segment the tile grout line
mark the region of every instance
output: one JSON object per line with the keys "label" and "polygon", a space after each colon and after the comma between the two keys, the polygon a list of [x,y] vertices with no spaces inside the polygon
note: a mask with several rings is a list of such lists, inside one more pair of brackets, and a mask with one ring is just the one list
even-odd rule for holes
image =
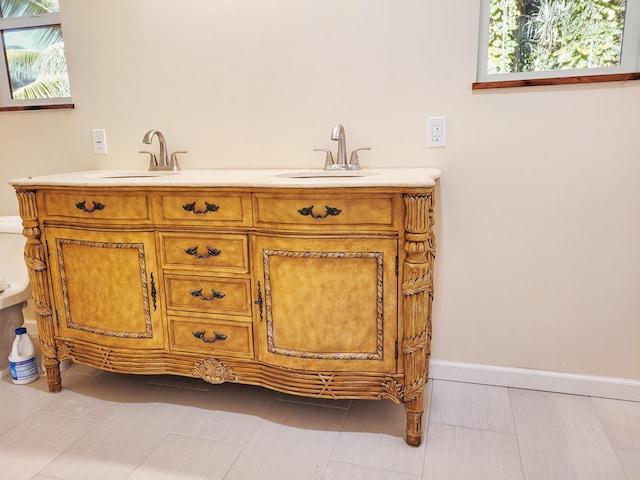
{"label": "tile grout line", "polygon": [[599,423],[614,454],[616,459],[618,462],[622,471],[624,472],[625,476],[628,480],[634,480],[629,478],[629,476],[620,458],[618,450],[614,445],[611,437],[608,430],[605,426],[599,410],[596,406],[594,402],[594,397],[589,397],[589,403],[591,406]]}
{"label": "tile grout line", "polygon": [[518,457],[521,475],[523,480],[527,480],[526,479],[523,462],[522,451],[520,439],[518,432],[518,427],[516,423],[511,393],[513,388],[507,387],[507,395],[508,397],[511,416],[517,448],[518,453]]}
{"label": "tile grout line", "polygon": [[343,433],[343,428],[345,424],[348,415],[353,405],[353,400],[350,400],[348,407],[344,411],[337,433],[334,439],[332,447],[325,464],[322,470],[321,480],[326,478],[327,471],[329,463],[337,460],[332,460],[338,443],[339,436]]}
{"label": "tile grout line", "polygon": [[72,418],[89,422],[93,423],[92,427],[87,430],[84,434],[80,436],[73,442],[67,446],[67,448],[59,452],[56,456],[51,459],[51,461],[38,470],[37,475],[50,476],[41,472],[52,464],[65,453],[91,432],[95,429],[101,424],[103,420],[98,421],[94,420],[72,417],[45,412],[38,410],[35,414],[39,414],[57,416],[67,418]]}

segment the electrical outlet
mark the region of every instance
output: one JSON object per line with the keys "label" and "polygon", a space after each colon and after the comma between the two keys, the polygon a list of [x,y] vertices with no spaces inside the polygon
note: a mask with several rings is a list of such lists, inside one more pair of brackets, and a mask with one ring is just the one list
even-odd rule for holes
{"label": "electrical outlet", "polygon": [[439,147],[446,147],[447,143],[447,117],[428,117],[428,147],[432,148]]}
{"label": "electrical outlet", "polygon": [[93,147],[94,154],[107,154],[107,150],[106,133],[104,129],[92,129],[92,133]]}

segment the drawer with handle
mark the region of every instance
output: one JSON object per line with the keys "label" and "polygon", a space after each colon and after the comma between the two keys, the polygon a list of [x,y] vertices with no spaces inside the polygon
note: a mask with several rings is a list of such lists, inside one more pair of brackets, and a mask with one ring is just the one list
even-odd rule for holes
{"label": "drawer with handle", "polygon": [[105,222],[112,222],[119,223],[131,221],[150,223],[151,219],[148,196],[129,192],[113,194],[94,190],[69,192],[63,191],[42,191],[41,196],[41,207],[46,219],[58,218],[92,222],[98,220]]}
{"label": "drawer with handle", "polygon": [[167,274],[165,278],[167,305],[168,310],[189,311],[208,313],[247,316],[251,316],[250,287],[250,282],[248,278],[207,277]]}
{"label": "drawer with handle", "polygon": [[330,194],[306,194],[296,195],[254,194],[254,200],[255,222],[256,226],[290,229],[298,229],[315,230],[319,228],[326,228],[330,230],[343,229],[363,230],[368,229],[391,229],[395,227],[396,218],[402,218],[397,215],[398,204],[396,197],[387,194],[383,195],[369,194],[364,195]]}
{"label": "drawer with handle", "polygon": [[239,357],[253,358],[253,339],[251,323],[245,322],[237,322],[217,319],[213,320],[193,318],[189,317],[171,316],[168,318],[169,328],[170,349],[175,350],[200,351],[218,355],[241,356]]}
{"label": "drawer with handle", "polygon": [[203,224],[213,224],[229,226],[247,226],[251,224],[251,201],[249,193],[240,193],[221,191],[210,192],[202,191],[195,191],[187,195],[182,192],[170,192],[161,194],[158,198],[160,221],[164,223]]}
{"label": "drawer with handle", "polygon": [[160,233],[161,256],[163,267],[168,268],[201,267],[215,271],[241,273],[247,273],[249,268],[248,251],[248,240],[246,235],[234,235],[184,234]]}

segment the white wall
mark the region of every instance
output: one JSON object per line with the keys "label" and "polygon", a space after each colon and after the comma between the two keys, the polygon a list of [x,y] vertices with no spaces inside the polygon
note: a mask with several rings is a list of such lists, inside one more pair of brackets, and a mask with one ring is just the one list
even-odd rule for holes
{"label": "white wall", "polygon": [[[189,149],[182,168],[307,167],[322,165],[322,156],[310,150],[315,147],[336,147],[329,139],[332,126],[339,121],[346,126],[348,147],[372,146],[374,150],[361,154],[361,163],[372,167],[435,166],[443,169],[438,210],[438,246],[433,355],[435,359],[640,379],[640,188],[640,135],[638,131],[639,82],[528,88],[474,92],[479,0],[224,0],[60,0],[75,111],[0,113],[0,214],[17,214],[15,195],[7,183],[13,177],[100,168],[145,168],[141,139],[148,128],[163,130],[171,150]],[[449,116],[448,148],[426,149],[427,116]],[[90,128],[106,128],[110,153],[104,157],[92,154]]]}

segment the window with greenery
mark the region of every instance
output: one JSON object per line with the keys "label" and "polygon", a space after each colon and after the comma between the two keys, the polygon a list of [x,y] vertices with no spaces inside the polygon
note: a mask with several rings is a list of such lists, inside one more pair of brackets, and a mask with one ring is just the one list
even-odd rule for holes
{"label": "window with greenery", "polygon": [[59,15],[59,0],[0,0],[0,49],[3,53],[3,60],[0,64],[0,109],[5,110],[42,108],[47,107],[70,107],[70,87]]}
{"label": "window with greenery", "polygon": [[[640,0],[482,0],[478,69],[478,82],[491,82],[553,78],[559,79],[572,77],[618,75],[618,79],[635,78],[626,74],[638,72],[640,45]],[[569,83],[558,81],[554,83]]]}

